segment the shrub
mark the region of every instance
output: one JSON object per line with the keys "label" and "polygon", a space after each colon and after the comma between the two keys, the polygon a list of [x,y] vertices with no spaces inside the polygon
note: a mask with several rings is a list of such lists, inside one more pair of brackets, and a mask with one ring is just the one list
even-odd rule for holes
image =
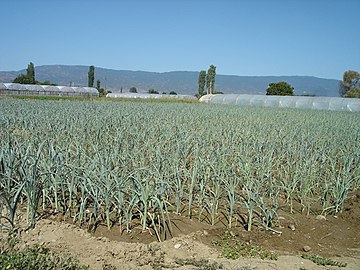
{"label": "shrub", "polygon": [[159,92],[153,89],[149,89],[148,92],[150,94],[159,94]]}
{"label": "shrub", "polygon": [[129,91],[131,93],[137,93],[137,91],[136,87],[131,87]]}

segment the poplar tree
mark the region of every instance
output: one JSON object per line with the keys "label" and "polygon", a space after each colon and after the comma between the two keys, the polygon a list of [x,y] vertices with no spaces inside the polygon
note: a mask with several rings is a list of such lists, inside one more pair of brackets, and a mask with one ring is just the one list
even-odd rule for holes
{"label": "poplar tree", "polygon": [[216,67],[214,65],[210,65],[206,76],[206,80],[207,94],[212,94],[214,92],[215,86],[215,85]]}
{"label": "poplar tree", "polygon": [[198,83],[198,98],[199,98],[205,94],[206,75],[206,71],[205,70],[201,70],[199,74]]}
{"label": "poplar tree", "polygon": [[89,65],[88,78],[88,87],[92,87],[94,86],[95,70],[94,66],[92,64],[90,67]]}
{"label": "poplar tree", "polygon": [[27,70],[27,75],[26,75],[29,81],[29,84],[35,84],[35,70],[34,65],[31,61],[28,65]]}

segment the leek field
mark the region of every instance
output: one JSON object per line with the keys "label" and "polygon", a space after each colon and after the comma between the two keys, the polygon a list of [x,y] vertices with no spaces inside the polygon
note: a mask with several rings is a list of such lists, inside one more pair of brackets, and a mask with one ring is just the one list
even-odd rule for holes
{"label": "leek field", "polygon": [[154,233],[160,241],[171,237],[173,228],[172,216],[179,215],[213,225],[230,227],[241,226],[250,231],[256,226],[272,230],[280,208],[290,212],[301,212],[305,215],[328,215],[342,211],[347,195],[360,187],[360,113],[263,108],[198,104],[143,102],[116,102],[19,100],[7,97],[0,97],[0,228],[14,229],[22,225],[25,220],[27,229],[33,227],[38,219],[46,213],[61,213],[75,223],[95,230],[100,223],[108,227],[119,226],[121,232],[125,233],[136,227]]}

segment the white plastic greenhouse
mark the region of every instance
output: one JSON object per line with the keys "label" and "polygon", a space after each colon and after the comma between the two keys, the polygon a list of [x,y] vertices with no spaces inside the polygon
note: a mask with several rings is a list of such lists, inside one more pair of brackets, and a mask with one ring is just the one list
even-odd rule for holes
{"label": "white plastic greenhouse", "polygon": [[218,95],[206,95],[202,97],[199,102],[219,104],[229,104],[245,106],[258,106],[267,107],[290,108],[308,109],[329,110],[343,111],[360,112],[360,99],[358,98],[323,97],[290,96],[269,96],[265,95],[227,94],[220,94]]}
{"label": "white plastic greenhouse", "polygon": [[98,97],[98,92],[96,88],[88,87],[74,87],[62,86],[40,85],[31,85],[12,83],[0,83],[0,94],[15,95],[38,95],[45,96],[43,95],[50,96],[87,96]]}
{"label": "white plastic greenhouse", "polygon": [[126,93],[109,93],[105,96],[107,97],[114,98],[137,98],[148,99],[152,98],[156,99],[161,98],[167,98],[186,99],[196,99],[196,97],[189,95],[176,95],[160,94],[140,93],[132,93],[128,92]]}

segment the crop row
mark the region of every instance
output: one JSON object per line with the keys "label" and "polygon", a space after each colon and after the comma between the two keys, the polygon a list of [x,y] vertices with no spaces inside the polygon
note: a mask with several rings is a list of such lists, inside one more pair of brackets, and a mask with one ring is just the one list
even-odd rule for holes
{"label": "crop row", "polygon": [[[239,222],[250,231],[254,225],[272,228],[279,209],[285,205],[290,212],[301,211],[307,214],[314,212],[325,215],[342,211],[348,192],[360,188],[360,128],[359,113],[305,111],[286,109],[255,108],[194,104],[162,103],[52,102],[17,101],[3,97],[0,101],[0,210],[2,214],[0,226],[14,228],[20,208],[23,208],[29,227],[33,227],[43,211],[60,212],[80,224],[87,224],[91,229],[104,222],[109,228],[118,224],[122,231],[129,231],[137,225],[144,230],[152,230],[160,240],[171,236],[172,227],[171,216],[177,214],[214,225],[223,221],[230,227]],[[296,209],[294,202],[302,208]]]}

